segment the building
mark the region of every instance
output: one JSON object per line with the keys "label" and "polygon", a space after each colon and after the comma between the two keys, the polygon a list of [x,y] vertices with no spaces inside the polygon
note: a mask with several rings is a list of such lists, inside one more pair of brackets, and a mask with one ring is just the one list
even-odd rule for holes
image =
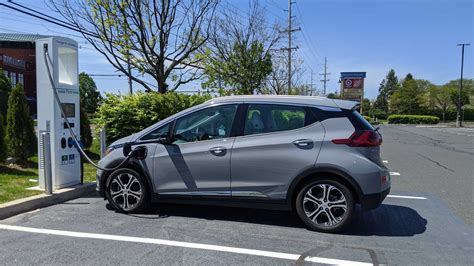
{"label": "building", "polygon": [[19,83],[23,85],[30,109],[30,114],[36,115],[37,111],[36,102],[37,97],[36,92],[36,65],[35,42],[38,39],[49,37],[44,35],[25,34],[5,33],[0,33],[0,68],[6,76],[10,78],[12,87]]}

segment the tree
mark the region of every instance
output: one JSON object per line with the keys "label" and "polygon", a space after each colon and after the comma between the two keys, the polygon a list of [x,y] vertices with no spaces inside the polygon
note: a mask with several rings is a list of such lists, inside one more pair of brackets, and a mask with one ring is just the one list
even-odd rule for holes
{"label": "tree", "polygon": [[4,74],[1,68],[0,71],[0,115],[4,116],[5,118],[7,114],[7,110],[8,98],[11,90],[11,86],[10,79],[4,75]]}
{"label": "tree", "polygon": [[[470,101],[469,92],[465,90],[463,90],[460,98],[460,104],[461,108],[465,105],[470,104]],[[459,91],[458,89],[454,89],[451,94],[451,100],[453,104],[457,107],[458,105]]]}
{"label": "tree", "polygon": [[260,7],[257,1],[252,1],[249,13],[247,16],[234,9],[228,9],[221,11],[222,15],[215,20],[208,43],[202,51],[202,56],[205,68],[204,72],[206,80],[203,84],[203,88],[217,89],[230,88],[233,93],[242,94],[251,94],[255,92],[262,92],[262,88],[265,83],[266,78],[270,73],[272,69],[272,63],[270,51],[276,43],[280,36],[277,26],[271,28],[267,25],[266,16],[264,8]]}
{"label": "tree", "polygon": [[[160,93],[176,89],[181,85],[200,78],[199,69],[194,66],[199,65],[203,58],[195,56],[198,49],[209,39],[209,28],[213,20],[218,0],[145,0],[141,1],[121,0],[50,0],[53,9],[63,16],[66,20],[81,32],[85,39],[119,71],[141,85],[149,92],[156,86],[147,82],[147,76],[154,79]],[[134,71],[143,75],[133,75]]]}
{"label": "tree", "polygon": [[93,79],[86,73],[83,72],[79,74],[79,82],[80,98],[81,106],[83,106],[85,111],[90,114],[91,113],[95,113],[98,107],[103,100],[99,92]]}
{"label": "tree", "polygon": [[4,120],[2,114],[0,114],[0,163],[3,162],[4,159],[6,154],[5,143],[5,135]]}
{"label": "tree", "polygon": [[427,89],[429,93],[433,98],[435,102],[434,106],[442,111],[442,121],[445,122],[445,120],[446,112],[451,105],[451,97],[454,91],[455,94],[456,88],[448,86],[438,86],[432,85]]}
{"label": "tree", "polygon": [[295,56],[292,61],[292,84],[291,89],[292,90],[288,91],[288,57],[281,54],[281,51],[277,51],[272,54],[272,70],[269,75],[267,79],[264,94],[289,95],[319,95],[318,91],[313,89],[311,85],[303,83],[302,79],[305,72],[303,68],[303,60]]}
{"label": "tree", "polygon": [[390,99],[394,92],[398,90],[400,86],[398,81],[398,77],[396,75],[394,70],[390,69],[385,78],[380,84],[379,89],[379,94],[377,97],[375,104],[375,108],[378,109],[385,111],[383,112],[388,112],[388,110]]}
{"label": "tree", "polygon": [[12,157],[21,161],[26,161],[28,157],[36,153],[37,144],[35,131],[34,130],[34,123],[29,114],[29,109],[23,87],[21,84],[17,84],[12,90],[8,102],[7,122],[6,135],[6,139],[8,154]]}
{"label": "tree", "polygon": [[417,114],[420,110],[421,105],[423,102],[423,93],[418,87],[417,82],[413,78],[412,74],[407,74],[406,78],[404,79],[400,88],[397,88],[391,97],[390,104],[391,112],[399,114]]}
{"label": "tree", "polygon": [[398,78],[395,73],[395,70],[392,69],[391,68],[386,77],[386,82],[384,88],[388,98],[390,98],[397,89],[401,88],[399,83]]}
{"label": "tree", "polygon": [[[474,94],[474,79],[463,79],[463,91],[467,91],[470,96],[471,94],[471,98]],[[460,86],[460,79],[455,79],[457,80],[452,80],[445,84],[447,86],[454,87],[458,89]]]}
{"label": "tree", "polygon": [[81,105],[80,108],[80,132],[81,140],[85,147],[85,148],[89,148],[91,145],[93,140],[90,126],[90,122],[87,114],[83,105]]}
{"label": "tree", "polygon": [[370,115],[372,107],[371,104],[370,100],[366,98],[365,98],[362,100],[361,107],[363,113],[361,114],[366,115]]}
{"label": "tree", "polygon": [[[234,89],[233,92],[237,94],[253,94],[254,91],[260,90],[266,78],[270,73],[272,68],[272,64],[270,55],[263,52],[263,44],[256,42],[254,42],[247,47],[242,44],[236,43],[228,57],[228,61],[223,61],[219,59],[210,59],[209,63],[206,68],[205,73],[208,78],[207,82],[220,81]],[[218,72],[214,70],[219,69]]]}
{"label": "tree", "polygon": [[327,96],[327,98],[332,99],[342,99],[342,98],[337,91],[333,93],[329,93]]}
{"label": "tree", "polygon": [[385,112],[388,112],[388,96],[386,92],[385,87],[386,80],[384,79],[383,79],[379,86],[379,93],[377,97],[375,102],[375,106],[376,108]]}

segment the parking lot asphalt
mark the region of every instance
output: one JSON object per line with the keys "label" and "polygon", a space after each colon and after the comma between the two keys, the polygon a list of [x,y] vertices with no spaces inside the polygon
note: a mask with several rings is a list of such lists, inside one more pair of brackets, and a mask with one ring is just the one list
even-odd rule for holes
{"label": "parking lot asphalt", "polygon": [[344,264],[366,263],[373,264],[433,264],[444,265],[457,264],[472,265],[474,261],[474,232],[472,224],[472,184],[473,146],[471,132],[451,129],[384,126],[380,129],[384,137],[382,156],[393,173],[391,194],[378,209],[365,212],[358,210],[356,218],[346,231],[339,234],[326,234],[308,231],[294,213],[252,209],[181,205],[155,205],[142,214],[128,215],[118,213],[106,209],[106,202],[95,194],[0,221],[0,264],[194,264]]}
{"label": "parking lot asphalt", "polygon": [[382,148],[382,158],[388,162],[387,166],[391,171],[398,172],[400,176],[393,176],[394,180],[392,186],[393,190],[406,191],[417,193],[431,193],[437,196],[457,215],[470,225],[474,225],[474,199],[474,128],[448,128],[401,126],[389,125],[380,128],[384,141]]}

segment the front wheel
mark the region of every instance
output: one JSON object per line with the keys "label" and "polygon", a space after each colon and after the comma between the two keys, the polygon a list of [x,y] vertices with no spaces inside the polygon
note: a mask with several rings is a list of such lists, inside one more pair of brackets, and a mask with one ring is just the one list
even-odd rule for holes
{"label": "front wheel", "polygon": [[106,196],[110,204],[118,211],[128,213],[136,212],[145,208],[148,202],[148,191],[146,182],[140,174],[131,169],[126,168],[122,168],[113,172],[108,178],[106,190]]}
{"label": "front wheel", "polygon": [[296,208],[298,215],[310,230],[312,230],[331,233],[341,231],[349,224],[354,212],[354,198],[350,190],[344,185],[338,182],[328,179],[322,179],[307,183],[298,193],[296,201]]}

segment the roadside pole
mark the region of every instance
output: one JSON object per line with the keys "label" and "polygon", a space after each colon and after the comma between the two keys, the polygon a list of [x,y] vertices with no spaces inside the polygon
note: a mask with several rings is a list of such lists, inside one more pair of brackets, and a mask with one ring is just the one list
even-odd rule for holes
{"label": "roadside pole", "polygon": [[45,189],[45,194],[50,195],[52,194],[52,185],[53,187],[52,180],[52,174],[51,159],[50,140],[50,136],[49,132],[44,132],[41,134],[41,138],[43,145],[42,144],[42,149],[44,164],[44,175],[45,181],[44,179]]}
{"label": "roadside pole", "polygon": [[465,43],[461,43],[463,44],[459,44],[456,46],[461,46],[462,48],[461,68],[460,88],[459,89],[457,103],[457,112],[456,127],[462,127],[461,112],[461,103],[463,84],[463,75],[464,55],[464,50],[465,46],[469,46],[471,44]]}

